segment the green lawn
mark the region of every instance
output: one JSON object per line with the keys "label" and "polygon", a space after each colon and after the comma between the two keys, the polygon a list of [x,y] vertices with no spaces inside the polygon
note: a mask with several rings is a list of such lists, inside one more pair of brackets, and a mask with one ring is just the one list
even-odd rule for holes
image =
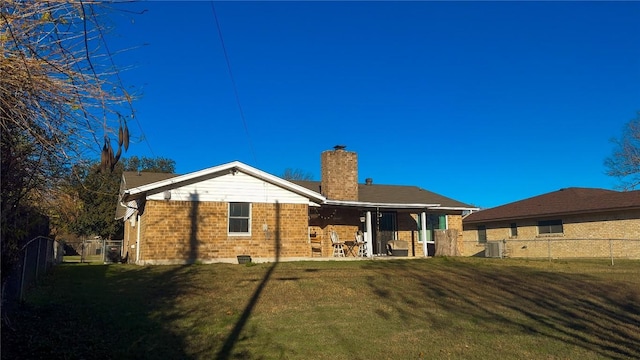
{"label": "green lawn", "polygon": [[617,359],[640,358],[640,261],[618,261],[611,267],[608,260],[547,262],[506,259],[436,258],[435,259],[340,262],[297,262],[248,266],[224,264],[180,266],[154,266],[65,264],[58,267],[42,287],[31,293],[25,304],[12,319],[11,326],[2,328],[2,358],[93,359],[485,359]]}
{"label": "green lawn", "polygon": [[64,262],[74,263],[78,263],[82,261],[85,262],[99,262],[103,263],[104,262],[104,258],[102,254],[98,255],[85,255],[83,259],[80,255],[66,255],[62,258]]}

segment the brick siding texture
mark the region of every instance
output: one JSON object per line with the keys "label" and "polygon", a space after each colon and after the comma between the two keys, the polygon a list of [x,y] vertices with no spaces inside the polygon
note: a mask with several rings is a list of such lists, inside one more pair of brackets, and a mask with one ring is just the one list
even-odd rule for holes
{"label": "brick siding texture", "polygon": [[419,240],[418,223],[420,214],[406,213],[399,212],[397,215],[397,225],[398,229],[397,234],[397,240],[407,241],[408,247],[408,256],[423,256],[423,249],[422,244]]}
{"label": "brick siding texture", "polygon": [[332,151],[326,151],[321,154],[321,191],[328,199],[337,200],[349,200],[358,201],[358,166],[356,153],[343,150],[334,150]]}
{"label": "brick siding texture", "polygon": [[[511,257],[538,258],[582,258],[597,257],[640,258],[640,210],[636,211],[624,211],[596,214],[588,214],[558,217],[548,220],[559,219],[563,220],[563,234],[538,234],[537,220],[525,220],[486,224],[488,241],[505,240],[505,255]],[[463,237],[463,255],[470,256],[483,253],[485,245],[478,242],[477,225],[465,225]],[[510,236],[510,225],[513,222],[517,224],[517,236]]]}
{"label": "brick siding texture", "polygon": [[249,255],[255,258],[275,258],[278,252],[280,257],[309,257],[309,248],[307,228],[308,208],[307,204],[277,204],[253,203],[251,209],[251,236],[230,236],[227,229],[228,203],[176,201],[148,201],[141,222],[141,234],[140,261],[162,261],[187,262],[234,258],[238,255]]}
{"label": "brick siding texture", "polygon": [[[331,257],[333,252],[330,236],[331,231],[336,231],[341,241],[352,241],[363,225],[360,221],[360,210],[344,208],[335,212],[329,211],[330,216],[309,219],[308,205],[301,204],[269,204],[253,203],[251,211],[251,236],[229,236],[227,229],[228,203],[176,201],[148,201],[140,221],[133,226],[129,220],[125,223],[125,252],[129,250],[129,261],[135,261],[136,249],[130,246],[136,244],[137,229],[140,225],[140,262],[175,262],[214,261],[218,259],[234,259],[238,255],[246,254],[256,258],[275,258],[278,246],[281,258],[313,257],[309,233],[313,233],[320,242],[322,257]],[[409,245],[409,256],[424,256],[417,228],[419,214],[399,212],[397,216],[398,224],[397,239],[407,241]],[[461,215],[447,215],[449,228],[461,230]],[[357,246],[353,251],[357,253]]]}

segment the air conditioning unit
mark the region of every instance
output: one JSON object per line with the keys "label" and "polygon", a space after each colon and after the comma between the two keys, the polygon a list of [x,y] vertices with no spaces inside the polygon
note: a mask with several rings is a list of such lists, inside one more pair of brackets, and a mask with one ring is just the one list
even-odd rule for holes
{"label": "air conditioning unit", "polygon": [[489,241],[486,243],[485,252],[485,257],[490,258],[503,258],[504,248],[504,242],[502,241]]}

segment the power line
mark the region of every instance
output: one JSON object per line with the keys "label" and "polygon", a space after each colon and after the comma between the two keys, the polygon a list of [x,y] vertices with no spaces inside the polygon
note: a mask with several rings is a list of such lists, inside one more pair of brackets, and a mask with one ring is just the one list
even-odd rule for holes
{"label": "power line", "polygon": [[[131,116],[135,121],[140,131],[141,135],[139,141],[144,141],[147,145],[153,157],[157,157],[151,146],[151,145],[137,117],[133,108],[131,96],[128,93],[125,88],[119,72],[113,59],[112,53],[110,51],[107,44],[104,40],[104,35],[101,28],[97,27],[100,34],[100,38],[103,40],[102,42],[111,64],[113,70],[117,79],[119,87],[123,92],[127,100],[127,103],[131,112]],[[141,12],[136,14],[142,14],[147,11],[146,9]],[[95,21],[95,14],[91,13]]]}
{"label": "power line", "polygon": [[222,33],[215,9],[213,0],[210,4],[221,44],[223,52],[227,66],[233,89],[243,125],[247,138],[252,156],[255,163],[258,164],[256,155],[254,150],[243,110],[238,92],[236,83],[234,78],[229,59]]}

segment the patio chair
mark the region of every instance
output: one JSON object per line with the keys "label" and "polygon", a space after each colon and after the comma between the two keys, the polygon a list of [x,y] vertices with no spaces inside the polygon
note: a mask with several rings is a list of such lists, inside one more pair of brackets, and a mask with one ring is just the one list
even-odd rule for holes
{"label": "patio chair", "polygon": [[364,237],[362,232],[358,231],[355,236],[355,240],[356,244],[358,247],[358,256],[361,257],[366,257],[367,255],[367,244],[365,240],[364,242]]}
{"label": "patio chair", "polygon": [[310,235],[310,239],[311,251],[311,255],[312,257],[316,255],[316,254],[321,257],[322,257],[322,242],[320,238],[319,239],[315,233]]}
{"label": "patio chair", "polygon": [[333,256],[336,257],[345,257],[344,249],[343,247],[344,243],[339,241],[339,237],[337,233],[335,231],[331,231],[330,236],[332,242],[333,252]]}

